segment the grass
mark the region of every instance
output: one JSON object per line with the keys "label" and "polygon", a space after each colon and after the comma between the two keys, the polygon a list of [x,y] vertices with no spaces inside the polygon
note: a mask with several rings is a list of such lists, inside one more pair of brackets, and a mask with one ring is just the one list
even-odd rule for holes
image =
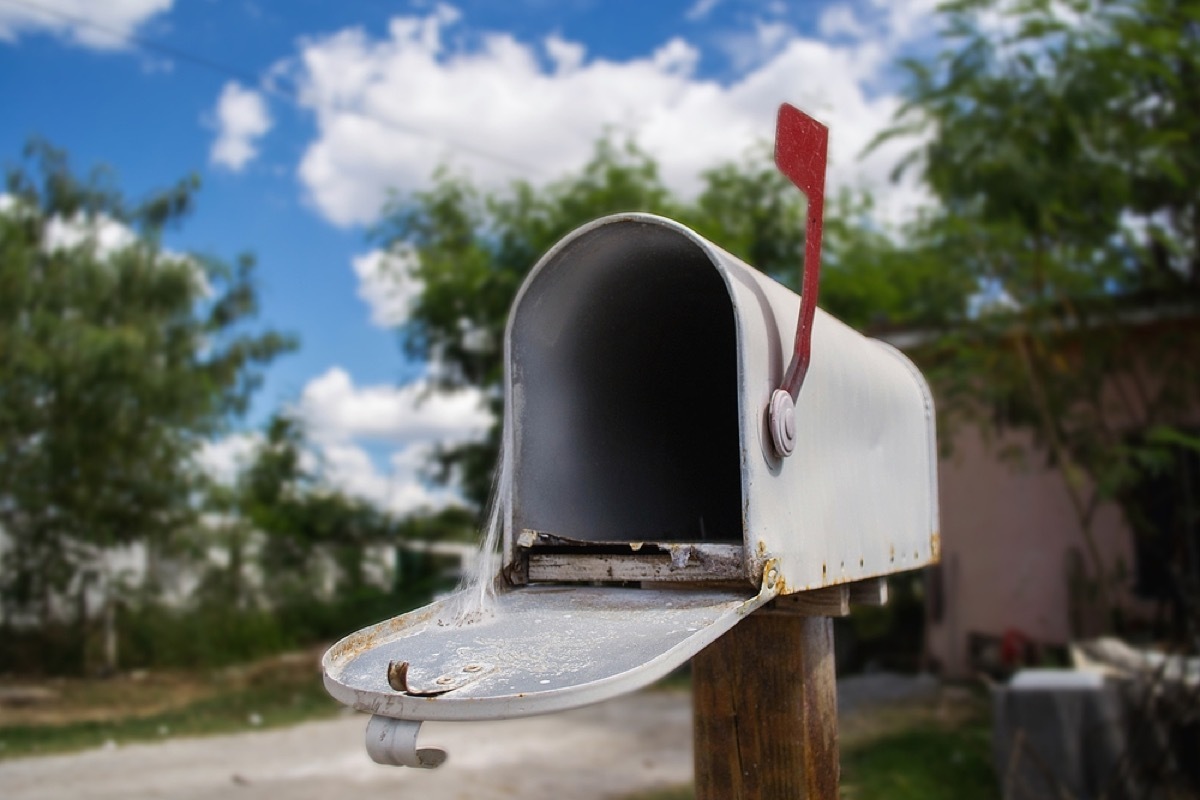
{"label": "grass", "polygon": [[[999,793],[991,759],[990,730],[986,705],[979,697],[960,697],[951,704],[941,703],[937,706],[899,706],[861,713],[857,719],[846,720],[841,733],[841,797],[847,800],[997,800]],[[692,800],[694,794],[690,784],[630,795],[621,800]]]}
{"label": "grass", "polygon": [[55,701],[24,709],[6,710],[0,729],[0,759],[65,752],[107,745],[160,740],[170,737],[229,733],[286,725],[335,714],[340,707],[325,693],[311,658],[274,659],[212,673],[173,673],[119,678],[106,681],[60,681],[49,685],[56,696]]}
{"label": "grass", "polygon": [[991,759],[990,730],[984,721],[976,720],[965,724],[948,726],[926,721],[907,729],[848,748],[842,757],[842,797],[848,800],[950,800],[954,798],[991,800],[1000,797]]}

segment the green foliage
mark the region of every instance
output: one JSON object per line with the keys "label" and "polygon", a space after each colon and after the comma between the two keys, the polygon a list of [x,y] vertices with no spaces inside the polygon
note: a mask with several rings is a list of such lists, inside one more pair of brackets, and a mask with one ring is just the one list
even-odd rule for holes
{"label": "green foliage", "polygon": [[154,601],[126,609],[121,615],[120,628],[122,634],[121,659],[123,668],[210,668],[245,662],[294,647],[301,644],[272,612],[264,609],[240,609],[230,604],[208,601],[193,609],[182,610],[166,608]]}
{"label": "green foliage", "polygon": [[[191,178],[134,206],[126,202],[104,170],[82,180],[72,172],[65,154],[37,141],[29,146],[24,161],[7,172],[7,206],[0,216],[0,524],[9,542],[0,567],[0,602],[6,622],[21,614],[47,623],[51,599],[69,589],[83,593],[83,570],[105,571],[103,548],[134,542],[165,550],[194,517],[198,471],[191,458],[200,441],[220,430],[230,414],[243,411],[265,365],[294,346],[291,338],[272,331],[248,332],[245,324],[258,312],[252,259],[244,256],[231,266],[210,258],[169,254],[159,244],[165,228],[179,221],[191,207],[198,183]],[[116,234],[117,244],[108,247],[101,239]],[[101,575],[101,583],[111,587],[113,576]]]}
{"label": "green foliage", "polygon": [[1200,167],[1198,123],[1200,116],[1200,12],[1194,4],[1155,0],[1059,3],[1041,2],[1004,3],[970,0],[945,7],[946,47],[932,63],[911,63],[908,102],[895,133],[922,128],[933,134],[916,163],[945,208],[936,229],[957,257],[970,259],[975,275],[997,281],[1020,308],[1056,307],[1064,297],[1098,299],[1131,292],[1195,290],[1200,279],[1200,248],[1196,196]]}
{"label": "green foliage", "polygon": [[[426,568],[395,587],[364,586],[329,597],[299,593],[278,598],[269,606],[260,603],[241,609],[229,601],[209,596],[185,608],[169,608],[153,601],[123,609],[119,622],[122,668],[214,668],[243,663],[267,656],[335,640],[350,632],[426,604],[435,592],[451,588],[435,569]],[[76,664],[65,660],[58,664],[41,662],[37,671],[48,673],[69,673]],[[16,664],[19,671],[30,671],[27,664]]]}
{"label": "green foliage", "polygon": [[[318,579],[313,573],[315,556],[320,553],[332,556],[336,572],[333,594],[342,599],[360,594],[373,595],[365,577],[365,548],[371,545],[401,545],[406,538],[433,541],[445,539],[474,540],[474,524],[468,511],[451,507],[435,513],[414,514],[401,521],[365,500],[346,495],[327,486],[319,474],[301,466],[306,445],[299,422],[279,414],[268,423],[266,435],[253,460],[235,485],[233,505],[240,520],[263,537],[257,559],[272,598],[312,598]],[[410,571],[407,577],[427,584],[429,575]]]}
{"label": "green foliage", "polygon": [[162,741],[166,738],[234,733],[284,726],[336,714],[342,707],[330,698],[317,678],[315,669],[306,662],[301,669],[273,669],[245,686],[217,683],[215,690],[206,697],[181,707],[150,714],[131,714],[114,719],[76,720],[56,725],[0,725],[0,760],[95,748],[111,741],[119,744]]}
{"label": "green foliage", "polygon": [[925,571],[915,571],[890,576],[887,605],[877,607],[865,606],[853,607],[850,616],[833,620],[838,674],[854,673],[866,669],[881,669],[907,673],[919,671],[922,666],[926,618]]}
{"label": "green foliage", "polygon": [[[188,607],[170,612],[150,604],[147,618],[129,620],[129,627],[155,646],[143,663],[159,665],[226,663],[343,636],[349,631],[424,604],[438,591],[449,589],[446,564],[429,554],[395,551],[398,568],[389,586],[370,578],[371,553],[383,547],[400,548],[405,540],[469,539],[474,532],[472,514],[458,507],[399,520],[368,502],[330,488],[317,470],[306,465],[311,452],[299,421],[279,413],[267,422],[263,438],[231,486],[214,486],[209,493],[221,521],[198,533],[198,551],[215,545],[226,551],[223,565],[210,565]],[[170,632],[154,629],[156,619],[169,620]]]}
{"label": "green foliage", "polygon": [[[1159,535],[1146,523],[1144,484],[1149,476],[1179,467],[1179,448],[1164,447],[1164,436],[1178,443],[1200,396],[1200,369],[1193,355],[1200,344],[1200,31],[1200,6],[1170,0],[997,2],[964,0],[943,6],[945,47],[933,60],[909,63],[908,101],[891,136],[923,129],[929,139],[905,168],[917,167],[941,204],[911,232],[914,246],[944,269],[965,269],[980,288],[972,324],[934,342],[922,357],[939,387],[942,415],[1029,430],[1061,472],[1080,523],[1103,612],[1115,611],[1121,570],[1100,552],[1091,534],[1095,513],[1105,501],[1119,502],[1140,538]],[[1194,599],[1190,608],[1176,607],[1183,618],[1200,618]],[[1167,548],[1182,557],[1191,533]]]}
{"label": "green foliage", "polygon": [[[1000,796],[992,764],[990,731],[985,719],[978,717],[939,722],[909,711],[911,717],[899,730],[842,745],[840,797],[850,800],[983,800]],[[621,800],[689,800],[694,797],[693,787],[685,785],[627,795]],[[903,712],[885,708],[883,713],[892,717]]]}
{"label": "green foliage", "polygon": [[931,725],[890,735],[865,745],[848,749],[842,759],[842,796],[849,799],[885,798],[892,800],[947,798],[996,798],[999,794],[991,756],[991,732],[984,723],[973,722],[957,729],[941,725]]}
{"label": "green foliage", "polygon": [[[252,260],[245,257],[230,265],[208,257],[174,255],[161,248],[162,233],[190,210],[197,186],[192,178],[135,206],[125,202],[107,171],[77,178],[63,153],[36,142],[8,176],[5,205],[0,211],[0,469],[0,526],[7,540],[0,564],[0,609],[8,643],[1,668],[60,673],[101,662],[106,667],[221,665],[333,637],[424,602],[444,584],[444,566],[428,555],[402,557],[403,573],[388,587],[370,580],[370,547],[396,546],[409,536],[464,538],[462,509],[400,522],[364,501],[330,489],[309,463],[310,451],[299,423],[283,414],[270,419],[252,459],[232,486],[215,485],[194,462],[196,448],[244,410],[265,365],[295,344],[280,333],[246,330],[258,307]],[[125,587],[109,567],[108,549],[127,544],[145,545],[156,564],[166,555],[204,568],[200,586],[181,607],[164,607],[153,569],[146,585]],[[209,559],[214,546],[225,553],[220,565]],[[98,588],[104,608],[87,607]]]}
{"label": "green foliage", "polygon": [[[775,168],[772,154],[765,146],[749,151],[740,162],[727,162],[703,173],[704,189],[695,203],[679,208],[680,220],[715,243],[783,283],[794,288],[798,287],[803,263],[805,240],[804,214],[806,206],[804,196]],[[826,254],[825,262],[837,260]]]}

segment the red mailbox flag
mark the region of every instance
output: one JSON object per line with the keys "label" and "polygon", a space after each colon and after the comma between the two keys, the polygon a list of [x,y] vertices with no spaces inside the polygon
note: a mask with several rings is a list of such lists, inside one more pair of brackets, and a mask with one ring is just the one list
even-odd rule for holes
{"label": "red mailbox flag", "polygon": [[810,360],[811,337],[819,284],[824,195],[827,162],[828,130],[826,126],[786,102],[778,111],[775,157],[777,168],[796,185],[807,198],[806,243],[799,323],[797,329],[793,356],[780,388],[795,399],[804,380]]}

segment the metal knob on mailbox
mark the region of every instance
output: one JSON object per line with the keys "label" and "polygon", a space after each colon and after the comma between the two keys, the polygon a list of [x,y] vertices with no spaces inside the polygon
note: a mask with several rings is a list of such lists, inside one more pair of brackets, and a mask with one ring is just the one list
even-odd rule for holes
{"label": "metal knob on mailbox", "polygon": [[567,709],[629,692],[668,674],[756,609],[776,598],[925,566],[938,558],[935,414],[929,388],[911,361],[887,344],[866,338],[817,308],[809,310],[812,358],[791,412],[792,453],[783,456],[772,434],[772,398],[784,384],[804,319],[799,296],[674,220],[632,212],[599,219],[565,236],[529,273],[513,304],[505,337],[505,399],[500,495],[495,499],[504,534],[494,600],[487,612],[462,619],[463,598],[454,596],[356,633],[333,646],[323,659],[327,690],[341,702],[374,715],[367,747],[376,761],[435,767],[445,754],[415,747],[419,721],[507,718]]}

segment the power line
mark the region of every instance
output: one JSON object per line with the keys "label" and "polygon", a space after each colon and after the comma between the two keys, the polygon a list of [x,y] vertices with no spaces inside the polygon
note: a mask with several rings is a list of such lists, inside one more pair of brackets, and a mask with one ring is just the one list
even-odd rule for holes
{"label": "power line", "polygon": [[[26,0],[0,0],[0,5],[19,8],[102,33],[121,43],[134,45],[141,49],[198,66],[244,82],[284,101],[297,108],[304,108],[296,91],[290,91],[263,80],[249,70],[106,25],[77,14]],[[414,125],[364,113],[363,115],[382,125],[426,140],[443,143],[461,151],[523,173],[541,173],[539,168],[516,159],[436,134]]]}

